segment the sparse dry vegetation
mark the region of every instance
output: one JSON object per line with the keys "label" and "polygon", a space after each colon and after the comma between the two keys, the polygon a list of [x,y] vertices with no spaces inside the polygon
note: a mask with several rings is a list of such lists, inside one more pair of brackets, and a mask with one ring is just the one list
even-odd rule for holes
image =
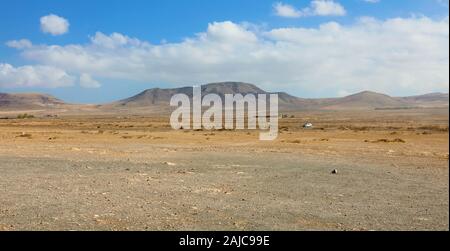
{"label": "sparse dry vegetation", "polygon": [[[259,141],[259,131],[239,130],[171,130],[167,117],[138,116],[58,116],[58,119],[38,116],[34,119],[16,119],[0,120],[0,182],[9,188],[0,195],[0,223],[12,230],[28,229],[143,230],[176,230],[185,229],[244,230],[277,229],[305,230],[311,229],[348,230],[390,229],[395,230],[447,230],[448,223],[448,111],[425,110],[386,110],[371,112],[298,112],[293,118],[280,119],[278,140],[269,142]],[[307,130],[302,128],[305,121],[313,123],[315,129]],[[56,213],[52,209],[57,205],[63,207],[65,211]],[[268,223],[266,219],[274,219],[274,223]]]}
{"label": "sparse dry vegetation", "polygon": [[17,117],[17,119],[29,119],[34,118],[34,115],[30,115],[30,114],[25,113],[23,114],[19,114]]}

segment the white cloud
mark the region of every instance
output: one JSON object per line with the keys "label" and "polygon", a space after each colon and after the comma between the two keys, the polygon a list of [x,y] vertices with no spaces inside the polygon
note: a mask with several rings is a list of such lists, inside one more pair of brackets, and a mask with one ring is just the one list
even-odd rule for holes
{"label": "white cloud", "polygon": [[346,11],[343,6],[338,3],[333,1],[334,0],[315,0],[311,2],[311,4],[310,11],[312,15],[323,16],[342,16],[346,15]]}
{"label": "white cloud", "polygon": [[101,87],[101,84],[90,76],[89,74],[83,73],[80,76],[79,82],[81,87],[88,88],[97,88]]}
{"label": "white cloud", "polygon": [[119,33],[112,33],[112,34],[108,36],[100,32],[97,32],[94,37],[90,37],[92,44],[110,49],[114,49],[123,46],[127,45],[132,46],[140,46],[141,42],[137,39],[131,38],[127,36],[125,36]]}
{"label": "white cloud", "polygon": [[49,33],[53,35],[61,35],[67,33],[69,29],[69,22],[64,18],[53,14],[49,14],[51,15],[44,16],[40,18],[40,20],[41,30],[45,33]]}
{"label": "white cloud", "polygon": [[19,49],[30,48],[32,47],[32,43],[28,40],[26,39],[22,39],[20,40],[12,40],[7,42],[6,45],[9,47]]}
{"label": "white cloud", "polygon": [[256,42],[257,38],[255,34],[243,27],[234,23],[229,21],[223,22],[215,22],[208,25],[208,29],[206,34],[200,34],[201,39],[205,40],[209,40],[219,42],[230,42],[235,43],[237,40],[240,43],[249,43]]}
{"label": "white cloud", "polygon": [[278,16],[290,18],[295,18],[313,16],[345,16],[346,12],[345,8],[339,3],[332,0],[312,0],[309,6],[302,9],[297,9],[290,5],[279,2],[274,5],[274,10],[276,15]]}
{"label": "white cloud", "polygon": [[354,92],[366,89],[394,94],[406,94],[448,90],[449,78],[449,19],[435,20],[424,17],[387,19],[383,21],[370,18],[363,18],[351,25],[344,25],[334,22],[325,23],[316,28],[305,28],[301,27],[258,30],[247,24],[241,25],[230,22],[217,22],[209,24],[207,30],[181,42],[156,45],[117,33],[109,35],[97,33],[88,44],[56,45],[44,45],[22,48],[22,54],[26,59],[34,61],[39,64],[57,67],[77,75],[87,74],[91,77],[118,80],[186,85],[219,81],[234,80],[255,83],[269,90],[286,90],[301,96],[303,92],[312,93],[318,96],[342,94],[342,90]]}
{"label": "white cloud", "polygon": [[39,65],[31,66],[30,65],[18,67],[17,68],[9,64],[0,63],[0,87],[5,87],[9,88],[14,87],[46,87],[53,88],[58,87],[69,86],[74,83],[74,78],[65,72],[65,71],[55,67]]}
{"label": "white cloud", "polygon": [[290,5],[281,3],[282,2],[279,2],[275,4],[274,5],[275,14],[278,16],[284,17],[293,18],[301,17],[302,15],[301,11],[297,10],[296,8]]}

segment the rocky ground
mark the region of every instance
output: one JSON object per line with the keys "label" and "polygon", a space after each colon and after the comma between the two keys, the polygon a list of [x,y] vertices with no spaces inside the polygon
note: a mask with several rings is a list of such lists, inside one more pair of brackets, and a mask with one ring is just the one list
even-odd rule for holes
{"label": "rocky ground", "polygon": [[[381,111],[371,114],[304,113],[280,121],[280,137],[274,142],[262,142],[258,140],[259,131],[172,131],[165,118],[145,117],[83,117],[16,119],[0,120],[0,230],[449,230],[448,111],[433,111],[410,111],[399,114],[394,111]],[[303,130],[300,125],[306,121],[313,121],[315,129]]]}

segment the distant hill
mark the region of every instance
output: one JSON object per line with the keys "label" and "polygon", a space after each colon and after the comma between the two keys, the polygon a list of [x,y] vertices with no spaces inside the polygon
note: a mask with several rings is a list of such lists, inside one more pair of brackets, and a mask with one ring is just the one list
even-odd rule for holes
{"label": "distant hill", "polygon": [[399,99],[409,103],[413,103],[417,105],[417,106],[430,107],[437,107],[448,106],[449,104],[449,94],[441,93],[432,93],[428,94],[415,96],[403,97],[397,98]]}
{"label": "distant hill", "polygon": [[[149,89],[129,98],[106,104],[93,106],[94,105],[69,105],[58,99],[50,95],[40,94],[10,94],[0,93],[0,111],[4,110],[25,109],[40,109],[63,108],[70,111],[73,110],[113,114],[117,112],[126,113],[143,113],[147,112],[151,113],[166,112],[172,109],[169,105],[170,100],[173,95],[178,93],[182,93],[192,97],[192,87],[180,87],[182,88],[163,89],[159,88]],[[449,95],[442,93],[433,93],[422,95],[406,97],[393,97],[380,93],[368,91],[364,91],[349,96],[338,98],[314,99],[307,99],[296,97],[284,92],[278,92],[279,100],[279,111],[308,110],[362,110],[385,109],[400,109],[420,107],[449,107]],[[202,96],[213,93],[217,94],[223,98],[227,94],[267,94],[269,93],[253,84],[238,82],[221,82],[217,83],[206,84],[201,86]]]}
{"label": "distant hill", "polygon": [[328,101],[323,103],[322,109],[340,110],[343,109],[349,110],[354,109],[365,109],[382,108],[393,107],[391,108],[400,107],[409,107],[414,106],[413,102],[408,102],[405,100],[397,99],[384,94],[368,91],[364,91],[359,93],[340,98],[329,99]]}
{"label": "distant hill", "polygon": [[[115,102],[108,105],[124,106],[128,106],[132,107],[146,105],[168,105],[172,96],[176,94],[185,94],[192,98],[192,87],[181,87],[183,88],[163,89],[158,88],[150,89],[146,90],[136,95],[126,99]],[[252,94],[267,93],[254,85],[245,83],[229,82],[223,83],[214,83],[201,86],[202,96],[213,93],[218,94],[222,99],[225,94],[233,94],[240,93],[244,95],[250,93]]]}
{"label": "distant hill", "polygon": [[[103,108],[133,108],[145,106],[169,106],[170,100],[173,95],[179,93],[185,94],[192,98],[192,87],[184,87],[180,88],[166,89],[155,88],[146,90],[132,97],[104,105]],[[203,85],[201,87],[202,97],[208,94],[212,94],[213,93],[219,95],[223,100],[225,95],[226,94],[235,94],[239,93],[243,95],[250,94],[267,94],[269,93],[252,84],[237,82],[222,82],[218,83],[214,83]],[[299,107],[308,105],[309,101],[288,94],[283,92],[279,92],[279,107],[294,109]]]}
{"label": "distant hill", "polygon": [[0,109],[38,109],[53,108],[58,107],[65,104],[65,102],[50,95],[44,94],[32,93],[16,94],[12,94],[0,93]]}
{"label": "distant hill", "polygon": [[[411,97],[392,97],[384,94],[368,91],[364,91],[359,93],[340,98],[314,99],[306,99],[293,96],[284,92],[278,92],[279,98],[279,110],[316,110],[320,109],[333,110],[357,110],[383,108],[409,108],[413,107],[448,106],[448,94],[437,93]],[[178,93],[182,93],[192,97],[192,87],[181,87],[183,88],[163,89],[158,88],[146,90],[132,97],[102,106],[108,109],[119,108],[124,109],[128,108],[151,107],[160,106],[169,107],[169,103],[172,96]],[[202,96],[213,93],[217,94],[223,98],[225,94],[233,94],[240,93],[244,95],[249,94],[267,94],[269,93],[252,84],[237,82],[221,82],[202,85]]]}

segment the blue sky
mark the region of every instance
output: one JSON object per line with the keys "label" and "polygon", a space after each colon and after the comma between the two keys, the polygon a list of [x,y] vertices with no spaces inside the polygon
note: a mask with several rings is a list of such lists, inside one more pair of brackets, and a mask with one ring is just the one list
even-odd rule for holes
{"label": "blue sky", "polygon": [[[46,92],[72,102],[102,103],[130,96],[146,88],[183,86],[213,81],[228,80],[252,82],[271,91],[287,91],[301,97],[317,97],[343,95],[366,89],[385,92],[392,95],[408,95],[434,91],[448,92],[448,0],[383,0],[373,3],[363,0],[316,0],[335,4],[343,9],[318,8],[309,0],[270,1],[266,0],[188,0],[141,1],[100,0],[94,1],[16,0],[1,2],[0,43],[0,73],[0,92]],[[58,34],[44,30],[41,18],[52,14],[71,24]],[[365,52],[376,48],[377,53],[358,56],[344,40],[357,41],[356,49]],[[22,40],[30,41],[30,46],[12,46],[8,42]],[[287,12],[280,12],[276,5],[284,7]],[[378,48],[376,41],[387,41]],[[319,46],[315,40],[327,42]],[[77,59],[78,53],[86,57]],[[424,57],[427,64],[420,62]]]}

